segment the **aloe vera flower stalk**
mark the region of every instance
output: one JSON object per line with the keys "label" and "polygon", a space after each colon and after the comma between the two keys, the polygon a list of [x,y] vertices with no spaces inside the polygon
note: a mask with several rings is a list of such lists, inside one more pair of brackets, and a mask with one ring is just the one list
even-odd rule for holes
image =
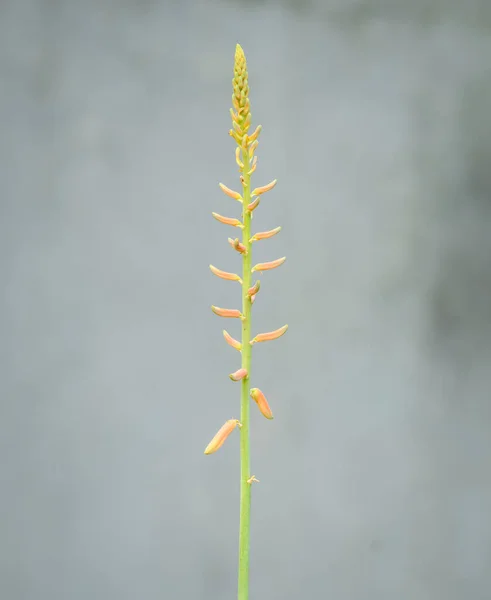
{"label": "aloe vera flower stalk", "polygon": [[242,238],[228,238],[228,242],[242,260],[242,277],[210,265],[213,274],[223,279],[240,283],[242,292],[242,309],[211,307],[213,312],[220,317],[241,319],[241,341],[237,340],[224,330],[223,335],[226,342],[241,354],[241,366],[228,377],[241,387],[240,411],[240,420],[232,418],[225,423],[207,446],[204,454],[211,454],[217,451],[236,427],[240,429],[240,513],[238,581],[238,600],[248,600],[251,490],[253,482],[259,482],[250,471],[250,406],[252,398],[262,415],[269,420],[273,419],[273,414],[262,391],[257,388],[250,389],[251,367],[251,349],[255,343],[274,340],[282,336],[287,331],[287,325],[270,332],[258,334],[251,340],[251,308],[260,289],[259,281],[251,282],[254,271],[268,271],[278,267],[285,261],[285,257],[252,266],[252,243],[269,238],[279,233],[281,226],[269,231],[251,234],[251,223],[253,212],[259,206],[262,196],[276,187],[276,179],[265,185],[251,189],[251,177],[257,167],[257,157],[255,153],[261,128],[260,124],[249,136],[252,118],[250,108],[247,63],[242,47],[237,44],[235,54],[231,116],[232,128],[229,133],[236,143],[235,157],[239,172],[240,193],[220,182],[219,187],[227,196],[242,204],[241,220],[212,213],[213,217],[219,222],[236,227],[242,232]]}

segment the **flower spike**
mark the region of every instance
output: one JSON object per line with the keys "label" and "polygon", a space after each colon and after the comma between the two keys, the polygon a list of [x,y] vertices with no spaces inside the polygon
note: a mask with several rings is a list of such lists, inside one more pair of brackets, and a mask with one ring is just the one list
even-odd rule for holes
{"label": "flower spike", "polygon": [[241,427],[240,422],[236,419],[230,419],[225,423],[215,435],[204,451],[204,454],[211,454],[217,451],[224,443],[233,430],[238,426]]}
{"label": "flower spike", "polygon": [[260,271],[260,272],[273,269],[278,267],[284,263],[286,259],[286,257],[282,257],[273,261],[264,263],[259,263],[255,265],[252,269],[252,272],[256,271]]}
{"label": "flower spike", "polygon": [[251,231],[255,209],[259,206],[262,196],[276,186],[276,179],[266,185],[254,188],[250,181],[257,168],[258,160],[256,152],[262,127],[252,123],[247,64],[243,49],[238,43],[235,49],[234,72],[232,82],[231,128],[228,133],[234,141],[236,161],[240,183],[238,192],[220,182],[219,186],[225,194],[241,203],[241,215],[237,219],[213,213],[213,217],[221,223],[239,228],[243,235],[229,234],[228,243],[240,256],[242,265],[239,274],[226,272],[210,265],[211,272],[225,280],[238,281],[241,285],[242,306],[238,309],[211,307],[215,314],[222,317],[240,319],[242,338],[235,339],[223,329],[223,336],[227,344],[240,353],[241,361],[236,371],[228,375],[231,380],[238,383],[240,390],[241,420],[229,419],[217,433],[205,450],[205,454],[216,452],[235,428],[240,427],[240,513],[238,599],[245,600],[249,599],[249,554],[251,487],[258,479],[252,474],[250,464],[250,403],[253,399],[264,418],[273,419],[273,413],[262,391],[251,386],[251,357],[255,343],[276,339],[285,333],[287,326],[271,332],[259,334],[252,338],[251,325],[254,302],[260,289],[260,280],[254,281],[253,273],[273,269],[285,262],[285,257],[273,261],[254,264],[251,259],[253,242],[272,237],[280,231],[281,227],[255,234]]}
{"label": "flower spike", "polygon": [[284,325],[284,326],[274,331],[265,333],[258,334],[250,343],[252,345],[256,343],[275,340],[282,336],[288,330],[288,325]]}
{"label": "flower spike", "polygon": [[209,265],[211,272],[218,277],[222,278],[223,279],[233,281],[237,281],[242,284],[242,279],[236,274],[223,271],[217,268],[212,265]]}

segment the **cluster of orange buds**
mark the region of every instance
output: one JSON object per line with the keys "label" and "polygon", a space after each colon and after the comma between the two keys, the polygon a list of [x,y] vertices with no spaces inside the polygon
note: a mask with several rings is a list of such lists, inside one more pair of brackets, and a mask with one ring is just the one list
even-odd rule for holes
{"label": "cluster of orange buds", "polygon": [[[242,231],[242,239],[229,237],[227,242],[242,257],[243,267],[242,276],[210,266],[212,273],[222,279],[239,282],[242,286],[243,310],[213,307],[212,311],[218,316],[226,318],[236,318],[242,320],[242,341],[235,340],[227,331],[223,331],[224,340],[233,348],[241,353],[242,359],[241,367],[229,375],[230,379],[241,384],[243,402],[245,393],[246,407],[250,396],[263,416],[268,419],[273,419],[273,414],[263,392],[257,388],[247,389],[250,376],[251,348],[254,344],[279,338],[287,331],[287,324],[274,331],[258,334],[251,340],[251,308],[260,289],[260,281],[251,282],[254,272],[268,271],[278,267],[284,263],[285,257],[251,266],[251,255],[252,243],[273,237],[280,232],[281,227],[251,235],[251,219],[263,196],[276,186],[277,180],[273,180],[269,184],[251,189],[250,180],[257,167],[258,158],[255,154],[261,129],[260,124],[250,135],[251,119],[247,65],[245,56],[241,47],[237,45],[235,57],[231,114],[232,120],[232,129],[228,132],[237,144],[235,155],[242,192],[235,191],[221,182],[218,187],[228,196],[242,204],[242,220],[232,217],[226,217],[212,212],[213,217],[221,223],[236,227]],[[228,420],[218,432],[205,450],[205,454],[210,454],[219,449],[236,426],[243,427],[243,434],[248,436],[248,417],[242,412],[242,423],[235,419]],[[253,476],[248,478],[248,483],[256,480]]]}

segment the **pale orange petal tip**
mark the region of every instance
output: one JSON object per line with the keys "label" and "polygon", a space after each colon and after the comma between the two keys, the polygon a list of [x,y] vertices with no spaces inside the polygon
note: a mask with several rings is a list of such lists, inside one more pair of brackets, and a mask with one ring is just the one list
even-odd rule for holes
{"label": "pale orange petal tip", "polygon": [[256,403],[261,413],[268,419],[273,419],[273,414],[269,405],[262,391],[257,388],[253,388],[249,391],[252,398]]}
{"label": "pale orange petal tip", "polygon": [[211,454],[215,452],[220,448],[237,425],[241,425],[237,419],[230,419],[223,425],[213,438],[206,448],[203,454]]}
{"label": "pale orange petal tip", "polygon": [[251,195],[255,196],[256,195],[260,195],[267,192],[271,190],[276,186],[277,181],[276,179],[266,185],[256,188],[251,192]]}
{"label": "pale orange petal tip", "polygon": [[282,257],[273,261],[263,263],[259,263],[255,265],[252,269],[252,272],[257,271],[265,271],[273,269],[278,267],[284,263],[286,259],[286,257]]}
{"label": "pale orange petal tip", "polygon": [[227,309],[214,306],[211,306],[212,311],[218,316],[220,316],[226,318],[241,318],[242,316],[241,312],[237,309]]}
{"label": "pale orange petal tip", "polygon": [[244,368],[240,368],[235,372],[229,375],[230,379],[233,381],[239,381],[247,377],[248,373],[246,369]]}
{"label": "pale orange petal tip", "polygon": [[284,326],[276,330],[270,332],[258,334],[250,343],[252,344],[261,342],[270,341],[277,339],[283,335],[288,330],[288,325],[284,325]]}
{"label": "pale orange petal tip", "polygon": [[235,339],[225,330],[223,330],[223,334],[224,338],[229,345],[235,349],[239,351],[242,349],[242,343]]}
{"label": "pale orange petal tip", "polygon": [[230,197],[236,200],[242,201],[242,196],[237,192],[233,190],[232,190],[223,184],[219,182],[219,186],[224,193]]}

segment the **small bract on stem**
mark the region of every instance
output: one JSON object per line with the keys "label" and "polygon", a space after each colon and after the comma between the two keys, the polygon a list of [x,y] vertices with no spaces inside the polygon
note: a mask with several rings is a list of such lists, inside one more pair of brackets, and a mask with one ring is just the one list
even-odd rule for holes
{"label": "small bract on stem", "polygon": [[254,401],[263,416],[271,421],[273,414],[264,394],[259,388],[250,388],[251,370],[251,350],[255,343],[277,339],[286,332],[288,325],[267,333],[260,333],[251,340],[251,309],[260,287],[260,281],[252,282],[252,273],[272,270],[284,263],[285,257],[268,262],[259,263],[252,267],[251,257],[252,243],[267,239],[279,233],[281,227],[252,234],[251,225],[253,213],[260,204],[262,197],[276,186],[276,179],[265,185],[251,189],[251,176],[257,168],[258,160],[255,154],[261,129],[260,124],[248,135],[252,120],[250,107],[247,62],[241,46],[237,44],[235,54],[231,116],[233,125],[228,134],[236,141],[235,159],[239,172],[239,181],[242,191],[238,192],[220,182],[219,187],[229,197],[239,202],[242,207],[241,219],[223,216],[213,212],[213,217],[221,223],[238,228],[242,233],[242,238],[228,238],[228,243],[242,260],[242,275],[222,270],[210,265],[213,274],[224,280],[239,282],[242,290],[242,309],[211,307],[214,314],[224,318],[239,319],[241,326],[241,341],[236,340],[224,329],[223,334],[226,343],[241,353],[241,366],[229,376],[231,380],[240,384],[241,391],[240,410],[240,420],[230,419],[223,425],[205,449],[207,455],[217,451],[236,427],[240,427],[240,511],[238,585],[238,600],[249,600],[249,556],[251,491],[252,483],[259,481],[250,471],[250,398]]}

